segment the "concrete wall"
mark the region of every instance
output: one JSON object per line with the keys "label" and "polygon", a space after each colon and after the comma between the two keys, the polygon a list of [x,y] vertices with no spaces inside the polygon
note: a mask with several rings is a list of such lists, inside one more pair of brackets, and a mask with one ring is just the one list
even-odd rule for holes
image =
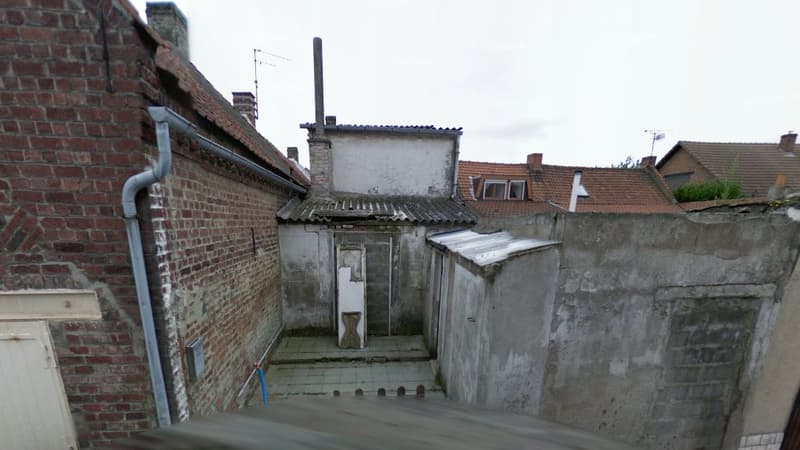
{"label": "concrete wall", "polygon": [[[450,398],[472,404],[532,414],[538,414],[545,370],[545,365],[559,260],[559,251],[554,247],[514,257],[498,265],[482,269],[451,254],[445,257],[444,266],[451,276],[445,277],[449,285],[442,290],[447,294],[441,301],[439,324],[441,334],[438,359],[441,377]],[[435,298],[429,302],[437,303]]]}
{"label": "concrete wall", "polygon": [[453,176],[453,155],[455,138],[448,136],[417,136],[356,133],[335,133],[331,132],[329,136],[332,144],[331,157],[332,188],[334,192],[377,195],[408,196],[447,196],[451,195]]}
{"label": "concrete wall", "polygon": [[[315,333],[333,333],[333,315],[336,292],[333,276],[335,261],[335,242],[358,242],[366,245],[387,246],[390,237],[392,241],[391,314],[391,333],[402,335],[423,334],[424,303],[428,280],[431,249],[426,243],[426,233],[443,231],[446,227],[429,227],[409,225],[380,225],[343,228],[297,224],[280,224],[279,229],[280,241],[284,323],[289,331]],[[388,259],[371,260],[368,252],[367,270],[368,320],[370,315],[369,304],[377,296],[388,299],[388,280],[382,280],[377,288],[368,282],[372,278],[370,266],[388,269]]]}
{"label": "concrete wall", "polygon": [[[482,228],[503,228],[520,235],[563,241],[546,359],[536,362],[546,368],[538,414],[549,419],[602,433],[648,448],[667,449],[721,448],[724,442],[739,441],[742,407],[752,380],[757,376],[784,289],[797,256],[799,226],[780,214],[746,216],[729,214],[656,215],[568,214],[524,219],[484,222]],[[515,327],[510,333],[524,333],[524,327]],[[472,300],[462,297],[465,309]],[[473,370],[465,363],[465,374]]]}

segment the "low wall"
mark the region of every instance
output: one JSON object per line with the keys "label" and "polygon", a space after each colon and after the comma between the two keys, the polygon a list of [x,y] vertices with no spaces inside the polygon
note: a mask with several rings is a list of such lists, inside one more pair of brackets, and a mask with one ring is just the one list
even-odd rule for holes
{"label": "low wall", "polygon": [[[562,241],[548,341],[547,354],[532,364],[544,372],[538,412],[542,417],[611,436],[652,449],[721,448],[725,439],[738,441],[741,431],[741,413],[748,390],[761,365],[785,286],[797,257],[799,226],[780,214],[749,215],[723,214],[664,215],[560,214],[505,221],[487,221],[479,225],[484,229],[504,229],[521,236]],[[504,379],[504,404],[527,395],[528,379]],[[456,373],[473,373],[469,361],[452,361],[444,378],[457,379]],[[504,334],[524,336],[529,326],[511,321]],[[502,346],[519,347],[521,340],[497,340],[491,354],[502,351]],[[475,301],[485,303],[485,292],[472,299],[467,291],[460,298],[466,309]],[[446,386],[457,398],[466,397],[457,383]],[[539,268],[532,268],[519,276],[528,277]]]}

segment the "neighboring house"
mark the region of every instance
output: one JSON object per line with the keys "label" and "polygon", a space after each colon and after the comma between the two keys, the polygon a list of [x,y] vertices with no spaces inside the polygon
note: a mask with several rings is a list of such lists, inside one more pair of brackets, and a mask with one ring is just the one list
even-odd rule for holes
{"label": "neighboring house", "polygon": [[1,448],[98,448],[143,429],[237,407],[258,384],[247,384],[254,365],[281,327],[280,269],[275,212],[294,195],[304,192],[305,177],[267,140],[219,93],[188,60],[186,20],[172,3],[149,4],[147,13],[159,32],[144,24],[127,0],[48,2],[46,8],[31,6],[42,2],[15,2],[4,7],[0,48],[0,127],[0,352]]}
{"label": "neighboring house", "polygon": [[[309,132],[311,195],[304,200],[295,199],[279,212],[285,324],[288,330],[333,334],[344,338],[348,320],[352,322],[357,339],[344,346],[364,346],[367,335],[421,334],[425,315],[423,299],[427,281],[430,247],[426,245],[426,233],[468,227],[476,222],[475,214],[456,198],[456,165],[461,129],[428,127],[340,125],[332,116],[324,122],[320,78],[317,84],[317,122],[300,125]],[[321,43],[315,57],[321,75]]]}
{"label": "neighboring house", "polygon": [[654,158],[644,158],[644,167],[628,169],[579,167],[548,165],[542,164],[543,155],[538,153],[528,155],[526,164],[512,164],[468,161],[459,161],[459,187],[461,196],[483,217],[514,217],[546,212],[570,211],[575,212],[660,213],[681,211],[663,180],[652,166]]}
{"label": "neighboring house", "polygon": [[782,184],[793,190],[800,189],[800,157],[795,146],[797,134],[788,133],[782,136],[779,143],[727,143],[680,141],[657,163],[656,167],[672,190],[688,182],[701,182],[720,179],[737,181],[741,184],[743,197],[767,197],[772,186]]}

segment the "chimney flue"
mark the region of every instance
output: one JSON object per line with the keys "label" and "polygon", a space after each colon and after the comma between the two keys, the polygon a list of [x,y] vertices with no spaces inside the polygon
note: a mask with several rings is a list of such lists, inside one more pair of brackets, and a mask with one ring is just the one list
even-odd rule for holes
{"label": "chimney flue", "polygon": [[324,104],[323,81],[323,68],[322,45],[322,39],[316,36],[313,40],[314,73],[315,103],[315,135],[320,136],[324,136]]}
{"label": "chimney flue", "polygon": [[646,156],[641,158],[640,165],[642,167],[655,166],[656,162],[656,156]]}
{"label": "chimney flue", "polygon": [[797,133],[793,132],[789,132],[781,136],[780,141],[778,147],[785,152],[794,152],[794,148],[796,141],[797,137]]}
{"label": "chimney flue", "polygon": [[240,114],[255,128],[257,115],[256,112],[256,107],[255,96],[250,92],[232,92],[233,100],[232,102],[234,109]]}
{"label": "chimney flue", "polygon": [[527,163],[529,170],[534,171],[541,171],[542,169],[543,153],[533,153],[528,155],[527,156]]}
{"label": "chimney flue", "polygon": [[146,13],[148,25],[152,28],[164,39],[172,44],[174,48],[188,60],[189,58],[189,48],[187,19],[176,5],[172,2],[148,2],[146,5]]}
{"label": "chimney flue", "polygon": [[287,157],[290,159],[296,161],[294,162],[299,162],[299,155],[298,148],[296,147],[287,147]]}

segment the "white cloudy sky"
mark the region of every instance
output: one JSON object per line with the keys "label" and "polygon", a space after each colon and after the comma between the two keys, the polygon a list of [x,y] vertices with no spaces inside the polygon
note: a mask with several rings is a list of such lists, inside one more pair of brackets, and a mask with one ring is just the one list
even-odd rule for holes
{"label": "white cloudy sky", "polygon": [[[257,129],[280,148],[299,146],[302,162],[307,163],[305,134],[297,124],[313,120],[312,37],[323,37],[325,78],[326,114],[337,116],[339,123],[376,124],[418,124],[463,127],[462,159],[521,163],[528,153],[542,152],[546,163],[602,166],[650,153],[650,139],[644,129],[666,129],[666,138],[656,144],[655,153],[661,158],[677,140],[775,142],[785,131],[800,129],[800,74],[797,55],[800,2],[793,0],[698,0],[362,1],[175,0],[189,20],[191,60],[223,94],[253,88],[253,47],[291,58],[291,62],[267,57],[275,66],[259,66],[260,117]],[[132,0],[144,17],[145,0]]]}

